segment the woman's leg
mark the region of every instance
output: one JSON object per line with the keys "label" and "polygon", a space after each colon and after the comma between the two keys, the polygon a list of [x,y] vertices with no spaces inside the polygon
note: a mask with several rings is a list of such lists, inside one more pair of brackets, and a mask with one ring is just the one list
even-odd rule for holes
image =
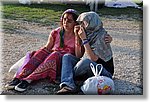
{"label": "woman's leg", "polygon": [[60,67],[61,58],[61,54],[58,52],[54,52],[52,53],[47,57],[43,63],[39,65],[39,67],[34,70],[33,73],[32,73],[27,77],[22,79],[25,80],[37,80],[42,79],[48,77],[50,77],[53,82],[56,78],[56,69],[58,71],[61,69],[58,70],[57,67]]}
{"label": "woman's leg", "polygon": [[21,79],[26,77],[32,73],[45,59],[45,58],[51,53],[46,50],[46,49],[42,48],[44,49],[40,49],[37,51],[36,52],[31,58],[27,64],[23,67],[21,72],[16,76],[16,78]]}
{"label": "woman's leg", "polygon": [[62,61],[62,65],[61,78],[61,82],[60,86],[61,88],[64,83],[66,85],[73,89],[75,88],[74,77],[74,69],[73,69],[76,64],[79,60],[80,59],[70,54],[65,54],[63,57]]}
{"label": "woman's leg", "polygon": [[46,58],[44,62],[39,65],[30,75],[25,78],[22,78],[21,84],[20,82],[16,87],[15,85],[15,90],[20,91],[25,91],[31,81],[36,80],[37,80],[48,77],[49,75],[51,79],[51,81],[55,80],[56,76],[56,69],[59,64],[60,60],[59,57],[60,59],[60,54],[58,52],[54,52],[52,53]]}
{"label": "woman's leg", "polygon": [[21,80],[21,82],[15,86],[15,90],[18,91],[23,92],[21,91],[25,91],[29,84],[32,80],[28,79],[30,80],[24,80],[24,78],[29,77],[30,74],[35,71],[35,70],[45,59],[50,53],[51,52],[49,52],[48,52],[45,48],[38,50],[29,61],[23,68],[23,69],[19,75],[15,77]]}
{"label": "woman's leg", "polygon": [[[97,63],[92,61],[89,59],[84,58],[82,59],[78,62],[74,68],[75,73],[75,77],[83,76],[86,75],[86,79],[89,77],[95,76],[94,75],[91,69],[90,64],[91,62],[94,66],[95,68],[97,64]],[[100,75],[102,76],[106,76],[112,78],[112,76],[104,67]],[[98,68],[98,72],[99,72],[101,68],[99,65]]]}

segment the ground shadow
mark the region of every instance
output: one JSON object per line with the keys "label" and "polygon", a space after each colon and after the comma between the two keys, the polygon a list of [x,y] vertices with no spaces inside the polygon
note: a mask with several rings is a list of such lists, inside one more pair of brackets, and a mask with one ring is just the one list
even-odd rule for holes
{"label": "ground shadow", "polygon": [[[59,89],[59,84],[57,84],[49,83],[51,82],[47,79],[43,79],[45,80],[41,80],[33,82],[27,89],[26,91],[22,92],[18,92],[14,90],[6,90],[2,92],[2,95],[55,95],[55,94]],[[115,87],[115,91],[111,94],[109,95],[143,95],[143,86],[139,86],[133,83],[123,80],[117,79],[118,78],[113,78]],[[79,92],[75,95],[85,95],[81,92]],[[9,98],[12,98],[8,96],[6,96]]]}

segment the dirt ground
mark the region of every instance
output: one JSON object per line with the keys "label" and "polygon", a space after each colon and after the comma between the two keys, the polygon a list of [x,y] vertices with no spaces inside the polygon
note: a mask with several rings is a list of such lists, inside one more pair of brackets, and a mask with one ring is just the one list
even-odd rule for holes
{"label": "dirt ground", "polygon": [[[111,94],[118,95],[142,95],[143,93],[143,65],[142,44],[143,46],[142,40],[143,36],[142,27],[142,21],[136,21],[131,19],[121,18],[122,19],[118,18],[108,17],[110,18],[104,18],[103,21],[104,26],[108,32],[113,38],[113,40],[111,44],[112,46],[114,56],[115,72],[113,78],[115,85],[115,91]],[[20,93],[13,90],[6,90],[4,87],[8,81],[9,82],[12,78],[15,72],[9,73],[8,72],[9,68],[29,51],[33,51],[38,49],[43,46],[46,42],[51,29],[55,28],[59,25],[55,24],[50,24],[50,26],[46,26],[36,23],[30,23],[25,21],[11,20],[7,19],[3,19],[3,25],[5,25],[14,28],[12,29],[3,29],[2,33],[0,34],[2,38],[1,40],[2,42],[2,59],[1,61],[2,65],[0,66],[2,70],[1,74],[3,77],[1,94],[10,95],[50,95],[55,93],[59,88],[60,87],[56,84],[51,84],[48,79],[41,80],[33,82],[28,88],[25,92]]]}

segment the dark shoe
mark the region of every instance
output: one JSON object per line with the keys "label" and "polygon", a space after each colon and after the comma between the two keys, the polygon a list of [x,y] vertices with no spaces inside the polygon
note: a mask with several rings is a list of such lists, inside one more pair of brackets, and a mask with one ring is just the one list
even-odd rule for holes
{"label": "dark shoe", "polygon": [[18,85],[21,81],[17,78],[15,78],[5,86],[5,88],[10,89],[14,89],[16,85]]}
{"label": "dark shoe", "polygon": [[58,95],[62,95],[73,94],[77,93],[77,91],[67,86],[64,87],[58,91],[57,92],[56,94]]}
{"label": "dark shoe", "polygon": [[23,80],[22,79],[21,83],[19,83],[16,87],[15,85],[15,90],[18,91],[22,92],[26,90],[26,89],[29,85],[29,83],[27,81]]}

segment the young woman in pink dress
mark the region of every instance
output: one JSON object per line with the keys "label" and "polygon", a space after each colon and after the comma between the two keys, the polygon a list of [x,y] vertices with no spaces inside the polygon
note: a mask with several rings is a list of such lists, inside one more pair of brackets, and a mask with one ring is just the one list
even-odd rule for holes
{"label": "young woman in pink dress", "polygon": [[60,76],[61,60],[63,55],[67,53],[69,53],[75,55],[75,42],[74,27],[76,24],[76,20],[78,16],[77,11],[76,11],[72,9],[68,9],[62,14],[61,19],[61,27],[55,28],[57,29],[52,30],[50,34],[46,45],[34,53],[34,54],[29,61],[23,68],[21,72],[8,84],[5,86],[9,89],[14,89],[18,91],[25,91],[28,86],[32,81],[42,79],[48,77],[49,77],[51,81],[55,82],[58,76]]}

